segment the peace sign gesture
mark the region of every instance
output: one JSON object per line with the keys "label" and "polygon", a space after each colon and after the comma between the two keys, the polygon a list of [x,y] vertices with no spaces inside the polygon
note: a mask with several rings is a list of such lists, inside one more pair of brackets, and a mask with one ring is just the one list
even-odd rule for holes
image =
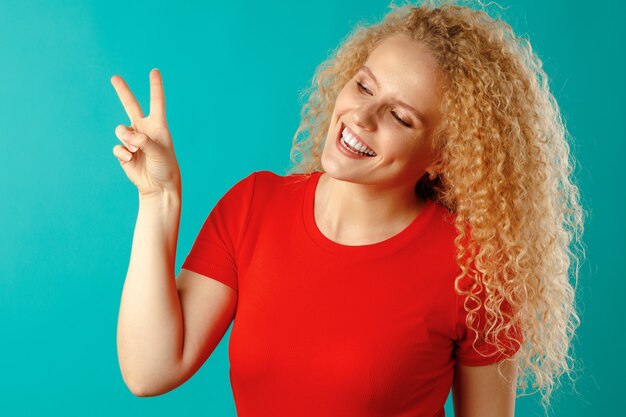
{"label": "peace sign gesture", "polygon": [[115,75],[111,78],[111,82],[116,91],[131,122],[130,126],[118,125],[115,130],[115,134],[125,146],[117,145],[113,148],[113,152],[120,162],[123,169],[130,180],[138,189],[140,198],[152,197],[160,195],[165,191],[172,191],[181,194],[181,177],[165,115],[165,100],[161,75],[158,69],[153,69],[150,73],[150,114],[145,117],[139,104],[122,77]]}

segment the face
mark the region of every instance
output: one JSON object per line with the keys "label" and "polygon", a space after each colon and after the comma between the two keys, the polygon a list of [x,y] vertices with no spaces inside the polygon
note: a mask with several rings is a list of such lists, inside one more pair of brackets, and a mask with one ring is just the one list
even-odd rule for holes
{"label": "face", "polygon": [[336,179],[358,183],[391,186],[413,186],[433,162],[430,133],[440,120],[435,59],[424,46],[401,35],[396,35],[381,41],[370,54],[364,64],[340,92],[336,100],[321,158],[322,167],[327,174]]}

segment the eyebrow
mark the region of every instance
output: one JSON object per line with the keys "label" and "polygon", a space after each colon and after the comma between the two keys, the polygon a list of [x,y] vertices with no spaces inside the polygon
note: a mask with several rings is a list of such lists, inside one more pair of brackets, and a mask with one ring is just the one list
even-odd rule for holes
{"label": "eyebrow", "polygon": [[[394,98],[394,102],[403,106],[407,108],[412,111],[417,118],[421,120],[420,121],[424,122],[425,119],[422,113],[418,111],[414,108],[406,103],[400,100]],[[377,87],[379,87],[378,81],[373,73],[370,68],[365,65],[361,66],[361,70],[367,73],[373,80]]]}

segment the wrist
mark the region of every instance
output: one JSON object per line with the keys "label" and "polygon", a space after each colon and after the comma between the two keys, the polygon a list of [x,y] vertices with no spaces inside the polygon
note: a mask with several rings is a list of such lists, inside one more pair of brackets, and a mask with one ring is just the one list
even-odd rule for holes
{"label": "wrist", "polygon": [[182,193],[180,187],[169,187],[161,190],[150,193],[145,194],[139,193],[139,201],[141,205],[156,205],[168,207],[173,207],[180,206],[182,201]]}

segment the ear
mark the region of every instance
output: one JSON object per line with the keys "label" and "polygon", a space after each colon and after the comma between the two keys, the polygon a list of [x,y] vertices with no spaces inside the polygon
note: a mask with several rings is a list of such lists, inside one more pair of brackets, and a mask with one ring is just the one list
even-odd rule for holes
{"label": "ear", "polygon": [[430,164],[425,170],[428,174],[430,178],[430,179],[434,179],[437,175],[441,173],[442,167],[442,160],[439,159]]}

